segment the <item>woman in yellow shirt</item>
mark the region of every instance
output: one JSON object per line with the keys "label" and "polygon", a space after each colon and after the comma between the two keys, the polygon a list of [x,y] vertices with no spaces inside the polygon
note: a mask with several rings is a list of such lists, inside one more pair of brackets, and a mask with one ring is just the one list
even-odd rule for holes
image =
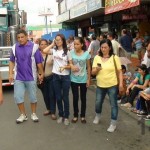
{"label": "woman in yellow shirt", "polygon": [[[118,87],[120,92],[121,91],[123,90],[123,77],[122,73],[120,60],[118,56],[114,55],[111,41],[107,39],[105,39],[101,41],[100,45],[100,49],[99,54],[95,56],[92,68],[92,75],[96,75],[97,83],[96,95],[96,99],[95,110],[96,114],[95,118],[93,122],[94,124],[98,124],[100,120],[100,116],[102,112],[102,105],[104,101],[105,95],[108,94],[110,102],[111,108],[111,122],[109,128],[106,130],[109,132],[114,132],[116,128],[116,124],[118,113],[117,97],[118,91]],[[117,81],[117,73],[118,75],[118,80]],[[119,80],[119,84],[118,86],[118,81]],[[116,63],[116,68],[115,66]]]}

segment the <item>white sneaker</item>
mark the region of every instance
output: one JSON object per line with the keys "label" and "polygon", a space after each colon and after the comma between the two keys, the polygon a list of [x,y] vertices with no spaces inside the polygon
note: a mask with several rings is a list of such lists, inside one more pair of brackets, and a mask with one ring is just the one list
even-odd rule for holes
{"label": "white sneaker", "polygon": [[23,114],[22,113],[18,119],[16,119],[16,123],[18,123],[18,124],[23,122],[27,120],[28,119],[26,115]]}
{"label": "white sneaker", "polygon": [[57,120],[58,125],[59,124],[63,122],[63,117],[59,117]]}
{"label": "white sneaker", "polygon": [[36,114],[34,113],[31,114],[31,120],[32,118],[33,122],[38,122],[39,120]]}
{"label": "white sneaker", "polygon": [[110,124],[109,128],[106,130],[109,132],[114,132],[116,129],[116,125]]}
{"label": "white sneaker", "polygon": [[96,115],[94,119],[93,124],[99,124],[100,120],[100,115]]}
{"label": "white sneaker", "polygon": [[148,115],[143,119],[147,120],[150,120],[150,115]]}
{"label": "white sneaker", "polygon": [[69,119],[65,118],[67,119],[64,119],[64,124],[67,126],[70,124]]}

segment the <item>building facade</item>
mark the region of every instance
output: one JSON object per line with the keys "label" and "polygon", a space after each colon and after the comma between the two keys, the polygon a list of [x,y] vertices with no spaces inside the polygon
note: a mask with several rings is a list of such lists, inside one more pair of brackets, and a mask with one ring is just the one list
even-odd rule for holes
{"label": "building facade", "polygon": [[[149,29],[150,23],[150,0],[118,0],[120,1],[112,0],[74,0],[72,3],[72,0],[55,0],[58,2],[58,6],[59,14],[57,17],[57,21],[58,23],[62,23],[62,27],[65,29],[74,29],[75,31],[76,36],[87,36],[92,33],[94,32],[96,35],[100,35],[101,33],[105,33],[109,31],[116,32],[114,33],[120,34],[120,32],[122,28],[126,28],[130,30],[133,34],[137,31],[140,30],[140,31],[142,35],[146,31],[150,32],[150,27]],[[130,5],[128,4],[126,3],[130,3]]]}

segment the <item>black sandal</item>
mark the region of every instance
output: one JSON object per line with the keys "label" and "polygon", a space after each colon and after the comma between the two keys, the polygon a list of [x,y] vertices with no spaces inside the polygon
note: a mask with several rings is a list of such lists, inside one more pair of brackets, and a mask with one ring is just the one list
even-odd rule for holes
{"label": "black sandal", "polygon": [[43,113],[44,116],[51,115],[51,112],[48,110]]}
{"label": "black sandal", "polygon": [[53,120],[57,120],[57,118],[55,114],[51,114],[51,119]]}
{"label": "black sandal", "polygon": [[71,121],[72,123],[76,123],[78,120],[77,116],[76,118],[75,116]]}
{"label": "black sandal", "polygon": [[81,118],[81,123],[86,124],[86,119],[85,118]]}

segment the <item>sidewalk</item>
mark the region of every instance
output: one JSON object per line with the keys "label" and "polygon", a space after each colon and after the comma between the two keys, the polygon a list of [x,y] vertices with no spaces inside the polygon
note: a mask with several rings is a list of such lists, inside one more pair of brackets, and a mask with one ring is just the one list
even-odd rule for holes
{"label": "sidewalk", "polygon": [[139,124],[143,124],[148,127],[150,128],[150,120],[146,120],[145,121],[144,116],[142,117],[138,117],[136,113],[131,112],[131,108],[127,108],[123,106],[120,105],[122,104],[118,104],[119,108],[123,111],[134,119],[138,121]]}

